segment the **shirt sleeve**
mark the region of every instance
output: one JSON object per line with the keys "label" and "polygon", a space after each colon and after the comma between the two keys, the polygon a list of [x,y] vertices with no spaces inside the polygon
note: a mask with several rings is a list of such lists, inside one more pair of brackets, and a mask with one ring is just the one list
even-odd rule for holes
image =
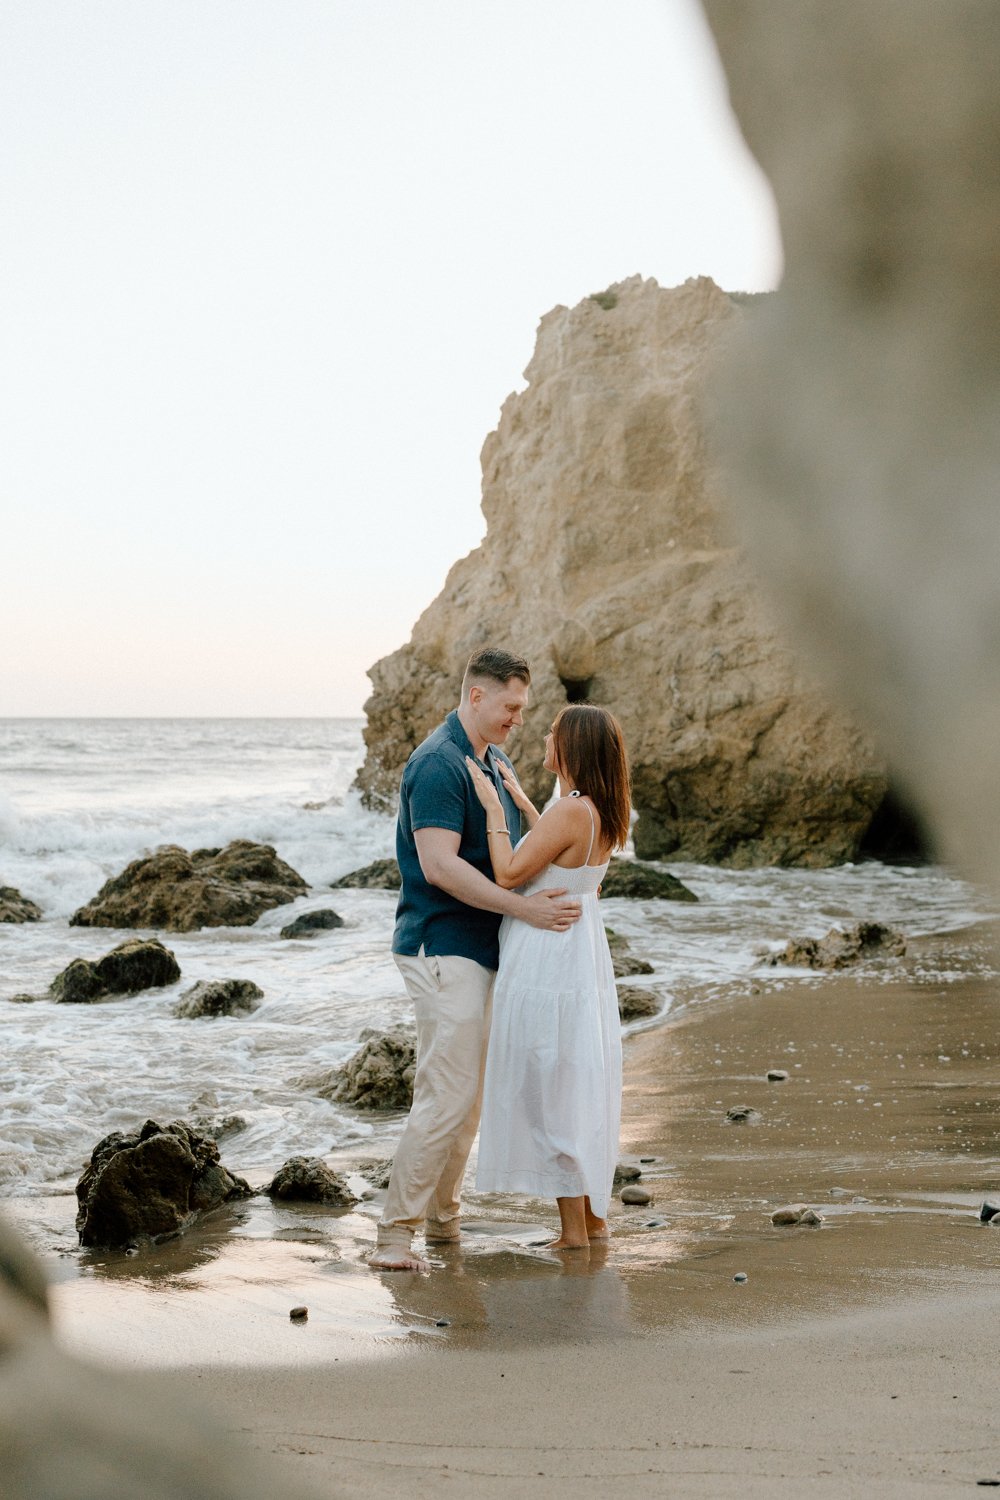
{"label": "shirt sleeve", "polygon": [[412,831],[432,827],[441,828],[461,834],[464,830],[467,804],[466,771],[443,757],[428,755],[413,769],[407,791]]}

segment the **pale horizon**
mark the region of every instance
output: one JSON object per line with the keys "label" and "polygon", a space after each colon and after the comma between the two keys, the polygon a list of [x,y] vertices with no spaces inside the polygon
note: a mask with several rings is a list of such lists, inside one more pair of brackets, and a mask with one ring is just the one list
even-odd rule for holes
{"label": "pale horizon", "polygon": [[769,290],[781,277],[781,247],[771,192],[738,133],[706,24],[694,0],[635,0],[626,11],[600,0],[488,0],[474,9],[451,0],[418,11],[399,0],[364,7],[305,0],[292,10],[268,0],[248,13],[217,0],[113,0],[89,10],[67,0],[11,0],[0,15],[0,104],[9,145],[0,167],[9,220],[0,290],[7,336],[0,366],[9,440],[0,459],[6,546],[0,625],[11,648],[0,666],[0,718],[356,718],[370,691],[365,669],[403,644],[453,564],[481,541],[479,452],[530,357],[540,317],[637,273],[669,286],[704,273],[729,290]]}

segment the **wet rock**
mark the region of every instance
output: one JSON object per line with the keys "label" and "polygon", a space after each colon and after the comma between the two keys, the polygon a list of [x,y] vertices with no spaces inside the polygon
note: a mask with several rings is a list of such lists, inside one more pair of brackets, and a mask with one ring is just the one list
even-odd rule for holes
{"label": "wet rock", "polygon": [[413,1027],[399,1026],[385,1033],[373,1032],[365,1035],[360,1050],[342,1066],[312,1082],[318,1094],[334,1101],[349,1103],[363,1109],[407,1109],[411,1106],[415,1065],[416,1036]]}
{"label": "wet rock", "polygon": [[652,990],[635,985],[617,984],[617,990],[620,1018],[624,1023],[658,1014],[662,1007],[662,1003],[658,995]]}
{"label": "wet rock", "polygon": [[289,1313],[289,1317],[291,1321],[305,1322],[308,1318],[308,1307],[301,1305],[292,1308]]}
{"label": "wet rock", "polygon": [[237,839],[222,849],[202,849],[189,853],[177,845],[162,846],[149,856],[130,863],[123,872],[105,883],[98,895],[73,915],[69,925],[127,928],[152,928],[182,932],[217,926],[245,926],[253,924],[264,912],[294,900],[308,890],[306,882],[267,845]]}
{"label": "wet rock", "polygon": [[744,1284],[749,1280],[746,1272],[739,1272],[734,1275],[733,1280],[735,1284]]}
{"label": "wet rock", "polygon": [[393,858],[378,859],[332,882],[331,888],[336,889],[350,888],[399,890],[401,886],[401,878],[397,861]]}
{"label": "wet rock", "polygon": [[601,896],[606,897],[621,897],[637,899],[660,899],[684,902],[697,902],[699,898],[675,877],[653,865],[619,857],[612,859],[601,885]]}
{"label": "wet rock", "polygon": [[290,924],[282,928],[279,935],[283,939],[297,939],[310,937],[319,931],[332,930],[345,925],[343,920],[333,909],[323,909],[303,913]]}
{"label": "wet rock", "polygon": [[878,922],[862,922],[845,931],[835,928],[821,939],[807,937],[790,940],[782,950],[775,952],[761,950],[759,955],[761,962],[770,966],[784,965],[834,970],[841,969],[855,963],[875,958],[904,956],[906,951],[905,937],[896,930]]}
{"label": "wet rock", "polygon": [[393,1161],[392,1157],[385,1159],[369,1159],[358,1163],[354,1170],[366,1180],[374,1189],[381,1190],[388,1188]]}
{"label": "wet rock", "polygon": [[175,1017],[185,1019],[228,1016],[253,1012],[264,997],[264,993],[253,981],[237,979],[199,981],[182,995],[174,1009]]}
{"label": "wet rock", "polygon": [[789,1076],[788,1072],[782,1069],[774,1068],[768,1070],[766,1076],[768,1082],[775,1082],[786,1081]]}
{"label": "wet rock", "polygon": [[217,1143],[178,1120],[164,1127],[149,1119],[138,1131],[128,1134],[114,1132],[99,1141],[77,1185],[78,1210],[76,1223],[81,1245],[108,1248],[168,1237],[187,1229],[199,1214],[229,1201],[252,1196],[249,1185],[221,1165]]}
{"label": "wet rock", "polygon": [[652,964],[631,954],[629,941],[622,935],[609,928],[605,927],[615,978],[621,978],[643,974],[649,974],[654,972]]}
{"label": "wet rock", "polygon": [[979,1217],[981,1222],[991,1222],[1000,1215],[1000,1203],[988,1199],[983,1202],[980,1210]]}
{"label": "wet rock", "polygon": [[218,1142],[226,1137],[240,1132],[246,1129],[248,1123],[245,1117],[237,1114],[224,1115],[194,1114],[188,1117],[189,1126],[199,1134],[208,1136]]}
{"label": "wet rock", "polygon": [[803,1203],[785,1205],[771,1214],[771,1223],[776,1226],[792,1226],[797,1225],[820,1226],[824,1221],[822,1215]]}
{"label": "wet rock", "polygon": [[622,1203],[628,1205],[645,1206],[653,1202],[653,1195],[650,1190],[638,1184],[633,1183],[627,1185],[622,1188],[619,1196]]}
{"label": "wet rock", "polygon": [[747,1105],[731,1106],[726,1112],[725,1123],[734,1124],[755,1124],[760,1121],[761,1115],[757,1110]]}
{"label": "wet rock", "polygon": [[0,885],[0,923],[12,923],[16,924],[39,921],[42,917],[42,911],[35,903],[26,898],[15,888]]}
{"label": "wet rock", "polygon": [[338,1207],[351,1207],[360,1200],[349,1189],[343,1177],[333,1171],[318,1157],[293,1156],[284,1163],[265,1190],[270,1197],[284,1201],[316,1202]]}
{"label": "wet rock", "polygon": [[59,1003],[89,1003],[114,994],[134,994],[148,989],[164,987],[177,981],[182,973],[173,953],[156,939],[131,939],[124,942],[96,961],[75,959],[53,980],[48,993]]}
{"label": "wet rock", "polygon": [[616,1164],[613,1180],[615,1184],[637,1181],[642,1175],[641,1168],[637,1165],[623,1161]]}

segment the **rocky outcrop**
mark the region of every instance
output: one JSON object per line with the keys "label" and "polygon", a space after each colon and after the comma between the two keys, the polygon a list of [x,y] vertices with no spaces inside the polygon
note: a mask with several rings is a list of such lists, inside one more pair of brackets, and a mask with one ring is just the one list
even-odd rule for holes
{"label": "rocky outcrop", "polygon": [[[48,995],[60,1003],[90,1003],[113,995],[138,993],[146,990],[170,985],[180,978],[181,970],[173,953],[157,940],[131,939],[124,942],[96,961],[75,959],[50,983]],[[36,996],[17,996],[25,1001]]]}
{"label": "rocky outcrop", "polygon": [[344,876],[333,882],[331,888],[375,888],[397,890],[401,889],[401,878],[398,864],[395,858],[379,859]]}
{"label": "rocky outcrop", "polygon": [[221,1165],[217,1144],[178,1120],[165,1127],[149,1120],[134,1134],[111,1133],[97,1144],[76,1188],[79,1208],[75,1222],[82,1246],[111,1248],[169,1237],[189,1227],[199,1214],[234,1199],[251,1196],[250,1186]]}
{"label": "rocky outcrop", "polygon": [[24,897],[16,888],[0,885],[0,923],[22,923],[39,921],[42,917],[41,909],[33,902]]}
{"label": "rocky outcrop", "polygon": [[73,915],[69,925],[97,927],[150,928],[186,933],[203,927],[252,925],[263,912],[293,901],[308,889],[306,882],[268,846],[238,839],[222,849],[201,849],[190,853],[175,845],[162,846],[150,856],[131,862],[121,874],[109,880],[92,900]]}
{"label": "rocky outcrop", "polygon": [[747,866],[768,863],[819,866],[853,856],[888,788],[870,742],[802,677],[790,651],[780,643],[744,562],[720,523],[716,484],[706,458],[697,404],[707,366],[724,335],[751,314],[705,277],[668,291],[636,276],[570,309],[559,307],[542,319],[525,391],[509,397],[482,453],[485,541],[450,571],[443,591],[419,619],[408,644],[370,669],[374,690],[366,706],[367,758],[357,781],[369,805],[389,805],[408,754],[457,701],[462,670],[470,651],[488,641],[508,644],[529,657],[533,673],[531,712],[511,751],[523,783],[535,799],[547,796],[552,781],[541,769],[544,734],[560,706],[585,697],[610,707],[621,719],[633,761],[637,854]]}
{"label": "rocky outcrop", "polygon": [[343,919],[331,908],[306,912],[300,915],[291,923],[281,929],[279,936],[283,939],[293,939],[308,938],[320,931],[332,930],[345,926]]}
{"label": "rocky outcrop", "polygon": [[606,897],[623,897],[637,899],[660,899],[687,902],[698,902],[698,897],[674,876],[653,866],[637,861],[614,857],[610,863],[601,885],[601,896]]}
{"label": "rocky outcrop", "polygon": [[776,952],[764,951],[760,954],[761,962],[771,966],[784,965],[835,970],[872,958],[901,957],[906,953],[905,937],[895,929],[876,922],[862,922],[845,931],[835,928],[820,939],[807,937],[790,940],[782,950]]}
{"label": "rocky outcrop", "polygon": [[318,1202],[337,1207],[351,1207],[359,1201],[349,1188],[343,1177],[333,1171],[319,1158],[296,1156],[287,1160],[278,1171],[266,1190],[270,1197],[284,1201]]}
{"label": "rocky outcrop", "polygon": [[246,1014],[255,1010],[264,996],[262,989],[250,980],[229,979],[212,981],[200,981],[184,992],[174,1009],[174,1014],[177,1018],[188,1019]]}
{"label": "rocky outcrop", "polygon": [[412,1102],[416,1055],[416,1037],[413,1027],[399,1026],[387,1032],[368,1031],[361,1035],[362,1046],[343,1066],[306,1083],[321,1095],[337,1102],[346,1102],[363,1109],[409,1109]]}

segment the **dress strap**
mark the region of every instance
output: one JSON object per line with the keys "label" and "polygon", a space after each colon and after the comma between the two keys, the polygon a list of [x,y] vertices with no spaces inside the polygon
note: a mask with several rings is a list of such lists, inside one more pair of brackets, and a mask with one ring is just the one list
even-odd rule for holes
{"label": "dress strap", "polygon": [[[593,844],[596,836],[596,825],[592,808],[590,806],[589,802],[584,802],[590,816],[592,830],[590,843],[588,849],[584,862],[584,866],[588,865],[593,848]],[[582,795],[579,789],[574,789],[569,794],[570,797],[582,798]]]}

